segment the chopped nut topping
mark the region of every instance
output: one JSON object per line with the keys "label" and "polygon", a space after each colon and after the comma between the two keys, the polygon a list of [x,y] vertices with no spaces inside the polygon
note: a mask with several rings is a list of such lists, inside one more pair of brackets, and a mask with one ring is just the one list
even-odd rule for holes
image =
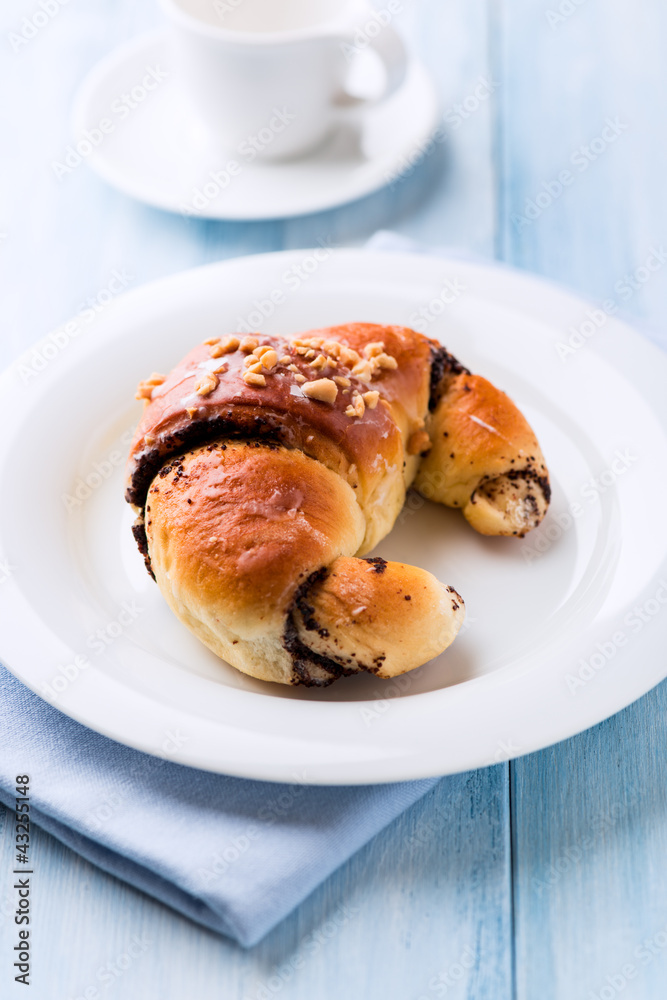
{"label": "chopped nut topping", "polygon": [[279,359],[279,363],[282,365],[289,365],[291,361],[291,356],[289,355],[285,355]]}
{"label": "chopped nut topping", "polygon": [[244,367],[247,368],[260,364],[261,366],[261,361],[253,354],[249,354],[244,360]]}
{"label": "chopped nut topping", "polygon": [[257,360],[255,364],[249,366],[248,371],[255,374],[263,374],[263,367],[261,361]]}
{"label": "chopped nut topping", "polygon": [[364,381],[369,381],[383,370],[395,370],[398,366],[397,360],[385,352],[385,343],[380,341],[367,344],[363,349],[363,356],[353,349],[336,341],[317,338],[296,339],[292,342],[297,354],[304,355],[309,359],[314,358],[318,348],[322,351],[315,367],[322,368],[324,363],[319,359],[324,356],[326,363],[335,368],[337,362],[350,368],[355,376]]}
{"label": "chopped nut topping", "polygon": [[297,374],[300,374],[300,369],[294,364],[290,364],[287,369]]}
{"label": "chopped nut topping", "polygon": [[240,344],[239,338],[232,336],[212,347],[210,353],[212,358],[217,358],[229,353],[233,353],[239,348]]}
{"label": "chopped nut topping", "polygon": [[376,390],[372,390],[367,392],[363,394],[363,398],[367,407],[372,410],[376,408],[379,398],[379,392]]}
{"label": "chopped nut topping", "polygon": [[209,370],[215,374],[222,374],[228,370],[228,363],[223,361],[219,363],[216,367]]}
{"label": "chopped nut topping", "polygon": [[154,444],[156,440],[154,436],[150,434],[145,434],[144,439],[145,444],[150,445]]}
{"label": "chopped nut topping", "polygon": [[328,359],[321,354],[310,362],[310,367],[314,369],[322,369],[328,365]]}
{"label": "chopped nut topping", "polygon": [[204,341],[205,346],[206,345],[214,345],[218,343],[219,343],[220,339],[219,337],[213,337]]}
{"label": "chopped nut topping", "polygon": [[136,400],[143,399],[150,400],[154,389],[165,382],[167,376],[156,373],[153,373],[150,378],[139,383],[135,395]]}
{"label": "chopped nut topping", "polygon": [[266,387],[266,381],[265,376],[256,372],[249,371],[243,374],[243,379],[246,384],[250,386],[261,387]]}
{"label": "chopped nut topping", "polygon": [[425,430],[419,430],[412,434],[408,442],[407,450],[409,455],[417,455],[422,453],[428,449],[431,445],[430,437]]}
{"label": "chopped nut topping", "polygon": [[249,353],[255,350],[258,346],[258,342],[255,338],[249,337],[245,337],[240,343],[239,347],[241,351],[245,353]]}
{"label": "chopped nut topping", "polygon": [[345,415],[349,417],[349,418],[353,418],[357,416],[356,411],[354,406],[350,405],[346,408],[345,413]]}
{"label": "chopped nut topping", "polygon": [[353,398],[353,406],[357,415],[360,418],[364,416],[365,410],[365,403],[361,395],[354,395]]}
{"label": "chopped nut topping", "polygon": [[372,377],[371,363],[368,361],[361,361],[356,363],[352,369],[352,374],[357,378],[363,381],[370,381]]}
{"label": "chopped nut topping", "polygon": [[198,407],[189,407],[186,411],[191,419],[196,415],[198,411]]}
{"label": "chopped nut topping", "polygon": [[394,370],[398,369],[398,364],[395,358],[384,353],[380,353],[371,359],[371,363],[374,373],[377,368],[381,369]]}
{"label": "chopped nut topping", "polygon": [[296,346],[320,348],[323,342],[323,338],[315,338],[298,338],[293,341],[293,344]]}
{"label": "chopped nut topping", "polygon": [[299,373],[295,375],[295,381],[299,383],[302,383],[306,382],[306,377],[300,373]]}
{"label": "chopped nut topping", "polygon": [[218,384],[218,377],[213,373],[208,371],[202,378],[198,384],[195,391],[202,396],[206,396],[212,393],[216,388]]}
{"label": "chopped nut topping", "polygon": [[342,376],[334,376],[334,382],[341,387],[350,387],[351,383],[349,378]]}
{"label": "chopped nut topping", "polygon": [[[293,343],[298,353],[307,353],[308,349],[319,349],[321,353],[328,357],[328,363],[333,366],[335,362],[351,367],[363,359],[358,352],[337,341],[318,338],[295,339]],[[377,345],[369,345],[376,349],[374,353],[380,353],[385,348],[382,343]]]}
{"label": "chopped nut topping", "polygon": [[303,386],[303,391],[305,395],[312,399],[333,405],[337,397],[338,389],[333,380],[325,378],[310,382],[306,382]]}
{"label": "chopped nut topping", "polygon": [[269,370],[275,367],[278,362],[278,356],[275,350],[269,349],[261,355],[261,363],[263,367]]}

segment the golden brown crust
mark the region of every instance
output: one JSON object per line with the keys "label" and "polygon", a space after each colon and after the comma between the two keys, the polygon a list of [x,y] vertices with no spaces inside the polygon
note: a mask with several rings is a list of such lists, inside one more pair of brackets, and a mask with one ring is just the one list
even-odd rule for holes
{"label": "golden brown crust", "polygon": [[197,347],[166,377],[153,375],[139,390],[147,405],[129,457],[127,498],[140,515],[134,532],[163,593],[175,613],[211,649],[240,670],[264,680],[323,685],[344,674],[367,670],[385,678],[410,670],[443,651],[453,640],[463,620],[463,602],[455,591],[416,567],[359,558],[391,529],[413,480],[428,498],[460,508],[471,525],[484,534],[522,534],[541,520],[549,500],[548,474],[534,433],[510,399],[484,379],[471,374],[438,344],[407,328],[351,324],[312,332],[296,337],[215,338]]}
{"label": "golden brown crust", "polygon": [[333,562],[328,573],[311,588],[306,598],[307,614],[300,609],[296,619],[299,637],[307,647],[338,662],[349,671],[367,670],[383,678],[393,677],[418,667],[441,653],[451,644],[463,621],[465,613],[463,600],[453,588],[444,585],[429,573],[417,567],[378,559],[362,560],[342,557]]}
{"label": "golden brown crust", "polygon": [[[206,645],[237,668],[260,679],[289,683],[326,684],[343,674],[365,669],[385,678],[415,668],[442,651],[452,641],[463,619],[462,601],[425,571],[379,560],[345,558],[358,550],[364,535],[365,521],[350,486],[321,464],[293,450],[246,441],[199,447],[166,466],[150,487],[146,509],[148,546],[155,578],[173,611]],[[312,600],[318,622],[314,627],[308,609]]]}
{"label": "golden brown crust", "polygon": [[[369,522],[363,550],[368,551],[390,530],[403,502],[405,490],[415,476],[418,459],[405,453],[412,432],[423,427],[428,405],[431,343],[413,331],[398,327],[382,327],[371,324],[353,324],[308,333],[292,339],[258,336],[254,341],[258,346],[274,350],[279,361],[269,370],[263,369],[264,386],[247,384],[243,379],[249,352],[238,349],[216,357],[217,344],[198,344],[153,392],[133,440],[128,465],[128,501],[141,509],[148,486],[166,458],[200,442],[240,437],[273,440],[311,456],[345,479],[356,490]],[[396,368],[377,368],[369,378],[354,375],[355,357],[336,361],[335,367],[312,368],[321,356],[332,357],[332,352],[315,346],[307,358],[302,345],[309,341],[342,344],[365,359],[364,348],[375,342],[384,344],[383,354],[396,361]],[[333,405],[307,397],[301,387],[324,376],[333,381],[338,391]],[[345,413],[356,398],[377,390],[380,405],[364,405],[360,416]],[[217,382],[211,390],[201,382],[213,373]]]}
{"label": "golden brown crust", "polygon": [[150,487],[146,510],[146,528],[151,563],[159,586],[174,611],[212,648],[239,669],[270,680],[278,664],[289,682],[292,661],[282,646],[282,632],[298,587],[316,570],[331,563],[339,554],[356,552],[364,536],[364,520],[350,486],[321,464],[297,451],[254,443],[238,442],[200,447],[167,466]]}
{"label": "golden brown crust", "polygon": [[547,468],[538,442],[528,422],[509,397],[482,377],[463,372],[451,378],[428,426],[433,447],[421,463],[415,484],[425,497],[453,507],[459,507],[474,528],[484,534],[522,535],[541,521],[548,505],[550,494]]}

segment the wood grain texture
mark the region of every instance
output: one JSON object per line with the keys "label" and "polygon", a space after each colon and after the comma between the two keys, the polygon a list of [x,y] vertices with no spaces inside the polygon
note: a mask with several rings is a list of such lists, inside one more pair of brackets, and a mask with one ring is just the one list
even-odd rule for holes
{"label": "wood grain texture", "polygon": [[[664,132],[667,109],[664,65],[659,53],[667,28],[667,8],[653,0],[628,5],[619,0],[590,0],[569,6],[574,12],[551,26],[546,14],[558,10],[558,3],[504,0],[497,21],[497,66],[504,82],[498,93],[498,123],[499,243],[504,260],[559,281],[593,299],[619,298],[615,284],[644,263],[652,248],[665,242],[667,207],[663,184]],[[628,314],[663,326],[666,314],[667,268],[660,269],[651,280],[618,305]],[[573,180],[558,193],[559,174],[568,169]],[[537,203],[537,217],[525,223],[527,202]]]}
{"label": "wood grain texture", "polygon": [[[434,790],[353,858],[259,945],[249,952],[194,925],[136,891],[98,871],[38,830],[34,840],[34,982],[30,995],[42,1000],[85,996],[86,988],[98,988],[100,996],[117,995],[126,1000],[176,1000],[182,996],[223,997],[227,1000],[266,1000],[275,996],[291,1000],[380,997],[397,1000],[439,997],[448,982],[461,995],[487,1000],[511,998],[508,811],[507,767],[501,766],[444,780]],[[1,843],[2,901],[13,901],[6,874],[12,868],[12,814],[7,812],[8,822]],[[0,904],[0,955],[9,955],[14,942],[10,906]],[[0,974],[4,997],[24,995],[9,980],[6,963]],[[138,957],[124,958],[133,942]]]}
{"label": "wood grain texture", "polygon": [[572,740],[516,762],[512,768],[514,844],[514,899],[516,938],[517,997],[556,1000],[567,997],[608,997],[611,988],[632,1000],[658,1000],[664,996],[667,971],[667,793],[664,780],[667,739],[667,689],[664,685],[605,723]]}
{"label": "wood grain texture", "polygon": [[[664,62],[659,55],[667,27],[665,6],[648,0],[632,5],[610,0],[570,4],[571,14],[561,20],[546,15],[559,9],[558,3],[508,0],[498,8],[498,63],[504,85],[499,95],[499,245],[506,260],[569,285],[593,300],[615,299],[625,314],[645,322],[664,338],[667,268],[658,271],[627,294],[628,279],[667,235],[667,211],[662,168],[667,101]],[[667,688],[663,685],[613,719],[572,740],[512,764],[513,877],[517,1000],[582,998],[662,1000],[667,982],[667,824],[665,794]],[[621,129],[612,143],[596,142],[609,120]],[[535,203],[541,192],[543,209],[525,225],[527,201]],[[566,168],[574,180],[559,193],[554,183]]]}

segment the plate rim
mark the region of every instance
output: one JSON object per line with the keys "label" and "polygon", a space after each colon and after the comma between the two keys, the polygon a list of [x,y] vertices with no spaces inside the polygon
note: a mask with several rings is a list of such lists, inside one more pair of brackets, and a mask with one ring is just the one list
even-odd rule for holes
{"label": "plate rim", "polygon": [[[550,311],[554,298],[578,310],[589,308],[593,305],[551,281],[505,265],[476,263],[455,258],[380,250],[339,249],[333,252],[340,262],[371,265],[375,258],[385,261],[389,258],[402,268],[437,267],[443,271],[449,268],[467,271],[485,277],[502,275],[510,283],[529,284],[553,301],[544,304],[544,312]],[[320,767],[304,783],[329,785],[380,783],[438,776],[447,773],[454,773],[489,764],[490,760],[466,760],[444,768],[441,761],[417,764],[402,758],[402,767],[396,766],[389,773],[374,760],[367,759],[360,773],[348,762],[343,766],[344,776],[333,774]],[[109,309],[109,317],[120,306],[132,309],[138,302],[149,302],[162,286],[178,284],[182,290],[192,281],[229,269],[237,268],[254,270],[259,262],[270,267],[277,261],[284,263],[301,258],[310,248],[251,255],[211,263],[152,281],[119,297]],[[503,760],[511,759],[559,742],[602,721],[644,695],[667,675],[667,666],[655,670],[643,670],[641,683],[632,684],[632,694],[609,711],[607,706],[587,711],[585,724],[579,718],[563,728],[557,739],[508,751]],[[194,767],[242,777],[281,782],[293,780],[293,772],[271,762],[259,773],[255,764],[245,765],[243,761],[235,761],[232,769],[227,761],[224,767],[201,758],[191,760],[178,757],[179,762]],[[440,691],[417,693],[404,700],[421,704],[438,700],[433,696],[445,694],[450,701],[473,698],[481,686],[492,688],[507,682],[504,667],[495,674],[479,677]],[[165,756],[151,741],[119,739],[119,730],[91,722],[91,716],[79,707],[56,705],[60,710],[85,725],[115,740],[145,752]],[[629,325],[612,317],[610,325],[624,339],[629,338],[640,352],[652,356],[667,372],[667,355]],[[18,358],[0,376],[0,410],[17,390],[15,372]],[[5,656],[6,635],[0,635],[0,655],[6,667],[37,694],[38,680],[31,684],[24,671],[12,664],[13,656]],[[322,717],[335,713],[340,703],[292,702],[291,705],[307,705],[311,715]],[[600,343],[592,342],[588,347],[605,356]],[[11,577],[8,585],[3,585],[0,598],[12,591]],[[45,386],[58,377],[57,371],[45,379]],[[114,321],[109,326],[108,338],[114,340]],[[359,701],[353,703],[355,707],[377,703]],[[115,686],[122,687],[114,677],[106,679]],[[625,372],[626,379],[636,385],[636,381]],[[70,357],[73,365],[77,355],[76,349]],[[35,347],[49,340],[48,333]],[[146,702],[155,708],[155,702],[147,698]],[[252,692],[238,692],[249,697]]]}

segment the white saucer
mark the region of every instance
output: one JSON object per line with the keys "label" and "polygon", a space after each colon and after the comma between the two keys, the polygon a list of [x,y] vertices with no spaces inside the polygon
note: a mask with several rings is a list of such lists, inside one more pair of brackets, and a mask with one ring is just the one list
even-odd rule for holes
{"label": "white saucer", "polygon": [[[439,119],[438,101],[429,77],[417,62],[411,64],[405,84],[392,98],[367,110],[356,127],[342,126],[325,144],[309,156],[295,161],[271,164],[252,161],[237,151],[221,149],[214,138],[194,116],[179,85],[177,73],[172,67],[167,32],[163,29],[136,38],[111,53],[88,75],[77,95],[73,117],[73,146],[88,132],[102,140],[83,158],[109,183],[137,199],[167,210],[211,219],[252,220],[290,217],[329,209],[365,196],[392,181],[414,161],[415,154],[428,145]],[[210,174],[224,170],[231,159],[241,168],[224,189]],[[151,90],[140,89],[148,69],[158,67],[167,77],[162,80],[149,79]],[[141,100],[124,103],[122,95],[133,92]],[[103,118],[112,124],[106,135],[99,128]]]}

